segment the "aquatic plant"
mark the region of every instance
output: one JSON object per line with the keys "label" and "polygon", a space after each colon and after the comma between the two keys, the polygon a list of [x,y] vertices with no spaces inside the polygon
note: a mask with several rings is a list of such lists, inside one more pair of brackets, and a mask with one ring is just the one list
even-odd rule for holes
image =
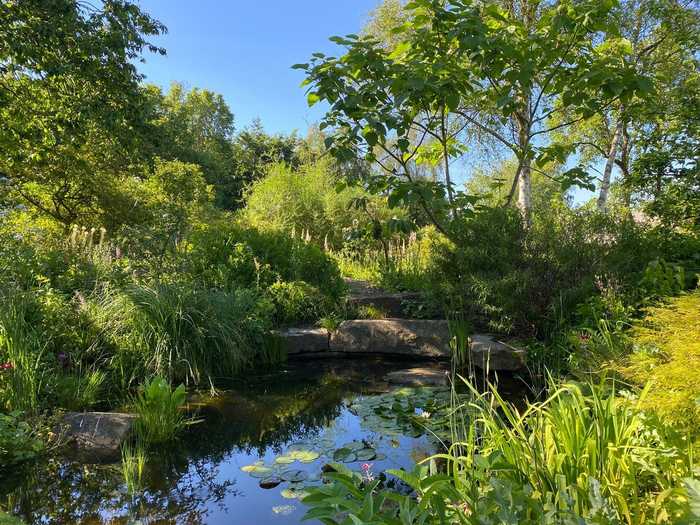
{"label": "aquatic plant", "polygon": [[192,422],[187,420],[182,410],[186,400],[186,393],[185,388],[182,384],[173,390],[170,385],[164,378],[156,376],[149,381],[142,387],[134,400],[134,404],[138,419],[136,423],[136,433],[147,443],[160,443],[173,440],[183,428]]}
{"label": "aquatic plant", "polygon": [[[364,475],[334,465],[336,472],[325,476],[332,483],[312,490],[304,502],[311,507],[306,518],[333,520],[341,516],[339,523],[460,523],[469,525],[582,523],[609,524],[692,523],[700,500],[699,484],[692,480],[692,463],[683,442],[640,411],[640,401],[618,397],[614,388],[608,385],[552,385],[552,395],[542,403],[529,403],[522,412],[501,398],[494,387],[482,395],[474,390],[470,406],[474,418],[463,426],[469,430],[461,442],[452,444],[447,452],[435,455],[413,473],[391,470],[386,473],[400,479],[411,488],[399,493],[378,481],[369,482]],[[435,470],[440,462],[444,465],[442,474]],[[417,498],[403,494],[413,490]]]}
{"label": "aquatic plant", "polygon": [[142,488],[143,476],[146,464],[147,457],[145,448],[138,441],[134,444],[128,442],[123,445],[121,451],[121,469],[127,489],[128,493],[133,495]]}

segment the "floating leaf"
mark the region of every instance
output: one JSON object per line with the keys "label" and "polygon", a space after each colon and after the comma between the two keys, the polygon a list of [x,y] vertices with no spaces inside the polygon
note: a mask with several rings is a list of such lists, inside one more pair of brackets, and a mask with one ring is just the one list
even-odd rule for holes
{"label": "floating leaf", "polygon": [[309,450],[298,450],[300,451],[295,451],[290,454],[290,458],[291,457],[303,463],[310,463],[314,461],[320,457],[320,454],[317,452]]}
{"label": "floating leaf", "polygon": [[334,452],[333,457],[334,461],[339,461],[337,462],[345,461],[348,456],[353,455],[354,455],[352,450],[348,448],[343,447],[338,449]]}
{"label": "floating leaf", "polygon": [[307,496],[309,493],[303,490],[293,488],[282,489],[281,494],[283,498],[290,499],[301,499]]}
{"label": "floating leaf", "polygon": [[273,472],[272,468],[259,462],[254,464],[253,464],[242,467],[241,468],[242,471],[248,473],[253,477],[258,478],[265,478],[270,476]]}
{"label": "floating leaf", "polygon": [[304,471],[300,470],[288,470],[280,473],[280,478],[285,481],[294,482],[298,482],[305,481],[308,477],[308,473]]}
{"label": "floating leaf", "polygon": [[342,449],[343,447],[352,451],[356,451],[365,448],[365,444],[363,442],[359,441],[354,441],[343,445]]}
{"label": "floating leaf", "polygon": [[358,461],[368,461],[376,458],[376,451],[370,448],[363,448],[365,449],[358,450],[355,454]]}
{"label": "floating leaf", "polygon": [[276,487],[280,485],[283,481],[280,477],[272,476],[263,479],[259,482],[259,486],[264,489],[271,489]]}
{"label": "floating leaf", "polygon": [[283,455],[275,458],[275,463],[285,465],[292,464],[297,459],[289,455]]}

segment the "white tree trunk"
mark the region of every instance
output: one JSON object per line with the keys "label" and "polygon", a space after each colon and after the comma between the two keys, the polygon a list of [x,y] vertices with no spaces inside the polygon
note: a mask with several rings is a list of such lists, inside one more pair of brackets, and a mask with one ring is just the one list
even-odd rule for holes
{"label": "white tree trunk", "polygon": [[522,215],[524,223],[529,226],[531,221],[532,195],[530,160],[525,160],[521,168],[518,185],[518,206]]}
{"label": "white tree trunk", "polygon": [[600,191],[597,203],[597,208],[599,212],[607,212],[609,190],[611,181],[612,172],[617,155],[617,151],[622,137],[624,127],[622,117],[618,120],[610,147],[601,183]]}

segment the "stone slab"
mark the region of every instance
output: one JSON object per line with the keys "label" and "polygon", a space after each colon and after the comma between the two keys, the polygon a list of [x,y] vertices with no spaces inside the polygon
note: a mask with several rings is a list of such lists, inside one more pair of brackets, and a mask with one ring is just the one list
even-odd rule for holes
{"label": "stone slab", "polygon": [[320,328],[290,328],[276,333],[282,340],[288,355],[296,355],[301,354],[327,352],[329,349],[329,335],[327,330]]}
{"label": "stone slab", "polygon": [[62,428],[68,444],[82,461],[92,461],[100,463],[118,461],[121,454],[120,448],[131,432],[137,416],[133,414],[102,412],[88,412],[84,413],[67,413],[62,420]]}

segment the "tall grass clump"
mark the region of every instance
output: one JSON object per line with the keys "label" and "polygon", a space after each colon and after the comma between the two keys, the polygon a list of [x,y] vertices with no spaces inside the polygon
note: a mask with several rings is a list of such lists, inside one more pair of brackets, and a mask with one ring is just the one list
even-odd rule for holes
{"label": "tall grass clump", "polygon": [[164,378],[156,376],[144,384],[134,399],[134,405],[138,418],[135,425],[136,433],[147,443],[162,443],[171,441],[190,423],[183,412],[182,409],[186,401],[186,391],[184,385],[180,385],[173,390],[170,385]]}
{"label": "tall grass clump", "polygon": [[111,344],[116,347],[112,360],[113,367],[119,375],[119,381],[125,389],[151,375],[165,376],[170,382],[181,381],[198,384],[206,380],[211,381],[216,377],[235,374],[256,360],[256,346],[261,340],[267,328],[265,317],[258,311],[259,305],[245,290],[238,293],[199,289],[189,283],[178,284],[133,285],[121,291],[108,290],[103,293],[92,310],[96,323],[102,327]]}
{"label": "tall grass clump", "polygon": [[397,492],[377,476],[369,477],[342,469],[326,476],[330,483],[312,491],[303,502],[311,507],[307,518],[327,519],[329,523],[458,523],[466,525],[638,525],[696,523],[700,515],[700,482],[693,479],[692,455],[685,441],[639,409],[646,392],[635,399],[617,394],[614,385],[570,384],[557,385],[552,382],[549,397],[542,402],[528,403],[520,410],[502,398],[494,387],[481,394],[469,384],[471,394],[453,406],[458,426],[453,429],[453,441],[445,453],[435,455],[414,471],[390,470],[386,474],[400,478],[410,489]]}
{"label": "tall grass clump", "polygon": [[37,411],[39,407],[44,375],[42,364],[42,359],[46,345],[42,341],[40,336],[30,325],[26,319],[26,306],[21,298],[4,298],[5,303],[0,310],[0,401],[4,407],[10,410],[19,410],[33,413]]}
{"label": "tall grass clump", "polygon": [[143,482],[143,476],[146,465],[147,454],[145,448],[138,442],[134,444],[130,443],[126,443],[122,446],[121,455],[121,468],[128,493],[133,495],[141,489]]}

